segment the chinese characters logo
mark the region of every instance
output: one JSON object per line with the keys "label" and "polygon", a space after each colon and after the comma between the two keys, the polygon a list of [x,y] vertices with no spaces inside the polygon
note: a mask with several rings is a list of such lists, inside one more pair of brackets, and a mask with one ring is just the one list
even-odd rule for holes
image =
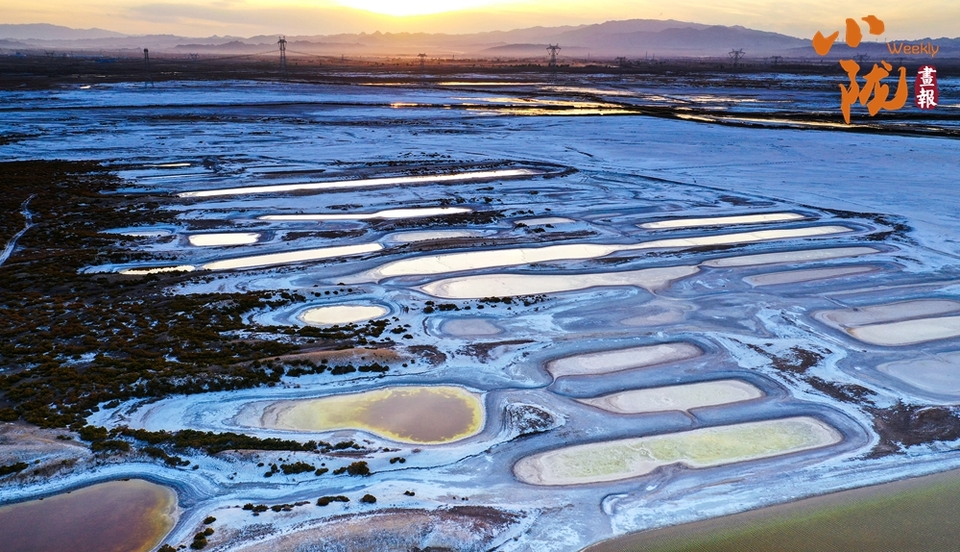
{"label": "chinese characters logo", "polygon": [[[890,87],[882,82],[893,69],[892,65],[883,60],[879,64],[873,64],[872,70],[864,76],[863,86],[857,81],[861,67],[854,59],[846,59],[839,62],[850,80],[850,84],[846,86],[841,84],[841,109],[845,123],[850,124],[850,108],[858,102],[867,108],[870,115],[874,116],[881,110],[897,110],[905,105],[907,97],[906,68],[902,66],[898,68],[899,78],[896,94],[890,99]],[[826,37],[818,30],[812,41],[813,46],[818,55],[823,56],[827,55],[839,35],[839,30]],[[853,18],[846,18],[845,43],[852,48],[858,47],[863,37],[860,26]],[[884,23],[873,15],[869,15],[861,19],[868,23],[870,35],[881,35],[884,31]]]}
{"label": "chinese characters logo", "polygon": [[937,84],[936,69],[930,65],[924,65],[919,68],[915,83],[915,105],[919,108],[925,110],[932,109],[938,105],[939,98]]}

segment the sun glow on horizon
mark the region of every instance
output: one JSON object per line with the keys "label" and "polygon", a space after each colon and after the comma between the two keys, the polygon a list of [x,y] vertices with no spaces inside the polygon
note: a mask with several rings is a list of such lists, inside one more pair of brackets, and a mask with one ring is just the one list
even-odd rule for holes
{"label": "sun glow on horizon", "polygon": [[430,15],[488,6],[501,3],[501,0],[410,0],[399,2],[392,0],[338,0],[339,4],[346,7],[390,16],[401,17],[424,15]]}

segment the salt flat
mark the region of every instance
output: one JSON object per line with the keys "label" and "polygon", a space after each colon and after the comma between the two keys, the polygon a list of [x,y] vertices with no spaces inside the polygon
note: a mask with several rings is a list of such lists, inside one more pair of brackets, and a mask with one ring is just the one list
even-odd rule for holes
{"label": "salt flat", "polygon": [[[310,545],[344,525],[376,536],[412,518],[430,527],[427,514],[468,506],[504,521],[495,540],[506,550],[574,550],[612,536],[955,467],[960,459],[952,446],[960,271],[955,175],[960,171],[960,144],[950,138],[874,130],[870,133],[727,124],[713,113],[709,123],[637,114],[636,106],[777,104],[780,90],[762,86],[741,91],[672,85],[659,93],[628,74],[600,83],[534,73],[507,83],[470,77],[385,86],[280,82],[212,82],[120,84],[9,93],[0,132],[26,135],[0,148],[0,159],[97,159],[124,179],[118,195],[149,198],[163,222],[111,229],[128,235],[82,277],[108,292],[126,287],[155,285],[169,296],[201,296],[232,325],[216,334],[225,344],[272,343],[279,349],[236,369],[273,382],[237,389],[214,366],[185,391],[150,398],[139,395],[163,381],[163,371],[189,364],[175,354],[150,356],[153,381],[127,382],[139,394],[100,404],[85,423],[106,428],[234,433],[265,439],[328,442],[330,449],[225,451],[212,454],[157,445],[192,464],[176,468],[142,451],[145,444],[125,436],[133,451],[78,465],[64,476],[0,482],[4,503],[110,478],[148,477],[176,488],[183,512],[166,543],[188,546],[208,515],[220,520],[210,544],[226,551],[255,545],[240,534]],[[445,407],[414,399],[416,416],[371,418],[363,399],[417,386],[467,389],[484,415],[462,438],[431,439],[415,432],[446,421]],[[341,424],[310,425],[321,406],[302,409],[301,426],[260,423],[269,405],[288,407],[326,399],[357,417]],[[310,504],[254,516],[238,504],[297,504]],[[99,359],[80,354],[56,361],[80,374]],[[833,96],[796,99],[809,110],[834,110]],[[203,235],[259,236],[256,241],[194,243]],[[265,295],[242,313],[227,295]],[[132,320],[150,329],[154,314],[145,305]],[[924,431],[900,432],[896,420],[920,420]],[[300,462],[316,469],[299,474],[270,469]],[[364,461],[370,475],[332,472]],[[351,500],[319,507],[317,497],[339,495]],[[177,333],[199,332],[182,312]],[[430,547],[425,537],[405,534],[412,546]],[[191,358],[203,358],[205,344],[197,342]],[[388,431],[392,422],[405,424],[402,435]]]}

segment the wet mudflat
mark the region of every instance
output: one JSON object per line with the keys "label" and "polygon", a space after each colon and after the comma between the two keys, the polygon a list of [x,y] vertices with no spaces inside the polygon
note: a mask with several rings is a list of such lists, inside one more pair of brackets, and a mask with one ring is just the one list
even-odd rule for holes
{"label": "wet mudflat", "polygon": [[915,551],[953,550],[960,541],[960,527],[956,522],[960,509],[960,473],[954,471],[945,473],[832,494],[731,516],[613,539],[587,548],[587,552],[692,552],[696,551],[737,552],[747,550],[778,550],[792,552],[834,552],[878,550]]}

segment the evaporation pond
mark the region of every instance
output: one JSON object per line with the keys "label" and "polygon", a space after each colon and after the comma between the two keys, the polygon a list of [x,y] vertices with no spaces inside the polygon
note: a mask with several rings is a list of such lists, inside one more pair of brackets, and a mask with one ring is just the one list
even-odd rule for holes
{"label": "evaporation pond", "polygon": [[682,464],[690,468],[704,468],[751,460],[766,458],[828,446],[842,441],[842,435],[826,423],[812,417],[794,417],[703,428],[682,432],[573,445],[524,457],[514,467],[514,474],[523,482],[538,485],[570,485],[616,481],[645,475],[662,466]]}
{"label": "evaporation pond", "polygon": [[622,391],[596,398],[578,399],[578,401],[610,412],[621,414],[632,414],[669,411],[686,411],[696,408],[728,404],[756,399],[763,396],[763,391],[746,382],[738,380],[719,380],[662,387]]}
{"label": "evaporation pond", "polygon": [[21,552],[40,552],[59,551],[82,552],[145,552],[153,549],[174,526],[177,507],[176,493],[167,487],[136,479],[103,483],[46,498],[0,507],[0,549]]}
{"label": "evaporation pond", "polygon": [[380,317],[388,313],[388,309],[379,305],[331,305],[329,306],[317,307],[309,309],[299,314],[298,318],[305,324],[318,326],[347,324],[361,322]]}
{"label": "evaporation pond", "polygon": [[902,381],[914,387],[930,393],[960,397],[960,352],[955,351],[928,358],[922,358],[892,362],[878,366],[878,370]]}
{"label": "evaporation pond", "polygon": [[392,440],[410,443],[435,444],[457,441],[477,434],[482,428],[484,419],[483,408],[479,395],[456,386],[400,386],[380,389],[353,394],[337,395],[315,399],[281,401],[265,407],[260,424],[269,428],[302,431],[326,431],[344,429],[366,430]]}

